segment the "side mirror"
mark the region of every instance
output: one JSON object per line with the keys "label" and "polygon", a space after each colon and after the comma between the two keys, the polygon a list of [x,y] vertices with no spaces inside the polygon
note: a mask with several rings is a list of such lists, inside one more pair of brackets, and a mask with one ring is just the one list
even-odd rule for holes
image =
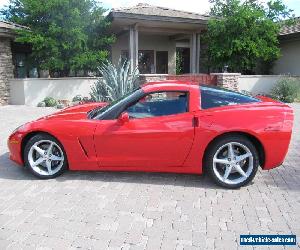
{"label": "side mirror", "polygon": [[123,112],[123,114],[122,112],[118,119],[118,122],[122,124],[129,122],[129,116],[127,112]]}

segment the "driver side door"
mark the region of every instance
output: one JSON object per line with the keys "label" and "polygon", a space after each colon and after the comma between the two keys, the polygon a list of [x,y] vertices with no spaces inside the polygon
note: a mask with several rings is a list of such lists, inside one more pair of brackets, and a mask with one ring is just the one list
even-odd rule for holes
{"label": "driver side door", "polygon": [[125,122],[118,120],[110,120],[102,121],[96,129],[95,136],[95,144],[100,167],[146,168],[150,171],[154,168],[178,167],[182,165],[190,150],[194,139],[193,114],[189,112],[188,92],[180,91],[168,91],[164,92],[155,92],[147,94],[138,101],[122,111],[127,112],[129,116],[129,120]]}

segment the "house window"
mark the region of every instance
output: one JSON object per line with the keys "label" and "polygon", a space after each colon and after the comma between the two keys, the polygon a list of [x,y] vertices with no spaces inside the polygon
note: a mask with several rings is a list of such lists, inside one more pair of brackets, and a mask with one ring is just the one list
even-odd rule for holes
{"label": "house window", "polygon": [[30,55],[32,52],[31,46],[32,45],[14,42],[13,41],[11,51],[12,49],[12,55],[14,67],[14,77],[17,78],[24,78],[28,77],[33,78],[37,78],[38,76],[38,71],[36,66],[33,61],[32,59],[31,61]]}
{"label": "house window", "polygon": [[126,59],[127,62],[129,59],[129,55],[128,50],[122,50],[121,53],[121,59],[122,63],[124,63]]}
{"label": "house window", "polygon": [[[138,54],[139,72],[142,74],[153,74],[158,72],[155,72],[154,57],[154,51],[152,50],[139,50]],[[156,53],[156,56],[159,56],[159,67],[156,67],[156,70],[159,69],[159,72],[166,72],[167,74],[168,64],[168,52],[162,51]],[[128,50],[122,50],[121,53],[121,59],[123,63],[126,60],[130,60]],[[165,73],[160,73],[163,74]]]}
{"label": "house window", "polygon": [[139,70],[141,74],[151,74],[155,73],[154,60],[154,51],[152,50],[139,50],[138,55]]}
{"label": "house window", "polygon": [[178,47],[176,49],[176,63],[178,63],[176,71],[177,74],[185,74],[190,73],[190,48]]}
{"label": "house window", "polygon": [[156,73],[159,74],[168,74],[168,51],[157,51],[156,54]]}
{"label": "house window", "polygon": [[26,78],[28,75],[28,68],[26,54],[24,53],[16,53],[14,56],[15,73],[15,77],[18,78]]}

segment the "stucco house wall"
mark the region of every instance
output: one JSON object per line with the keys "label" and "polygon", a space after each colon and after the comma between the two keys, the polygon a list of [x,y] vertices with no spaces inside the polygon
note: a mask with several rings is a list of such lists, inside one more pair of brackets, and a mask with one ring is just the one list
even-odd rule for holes
{"label": "stucco house wall", "polygon": [[300,37],[299,39],[290,41],[282,41],[280,44],[281,52],[281,56],[276,62],[274,66],[273,73],[276,74],[283,74],[300,75]]}
{"label": "stucco house wall", "polygon": [[[154,64],[156,60],[156,51],[168,51],[168,74],[176,74],[176,42],[171,40],[170,40],[168,36],[157,35],[145,34],[139,34],[138,41],[139,39],[139,50],[154,50]],[[112,55],[112,59],[113,65],[117,63],[122,50],[126,50],[129,51],[129,36],[127,32],[117,38],[116,42],[112,46],[111,51]]]}

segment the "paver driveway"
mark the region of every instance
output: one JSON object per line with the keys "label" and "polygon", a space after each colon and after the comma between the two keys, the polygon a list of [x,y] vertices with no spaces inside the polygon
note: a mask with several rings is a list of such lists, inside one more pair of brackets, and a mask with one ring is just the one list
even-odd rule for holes
{"label": "paver driveway", "polygon": [[26,171],[8,160],[6,141],[9,134],[14,128],[25,122],[54,111],[53,109],[18,106],[0,106],[0,249],[29,249],[42,248],[67,249],[71,248],[94,249],[215,249],[250,249],[238,245],[240,234],[288,234],[292,233],[300,236],[300,105],[295,103],[294,108],[296,117],[293,138],[289,153],[284,165],[271,171],[259,171],[253,183],[239,190],[226,190],[216,187],[207,177],[191,175],[134,173],[69,172],[54,180],[37,180]]}

